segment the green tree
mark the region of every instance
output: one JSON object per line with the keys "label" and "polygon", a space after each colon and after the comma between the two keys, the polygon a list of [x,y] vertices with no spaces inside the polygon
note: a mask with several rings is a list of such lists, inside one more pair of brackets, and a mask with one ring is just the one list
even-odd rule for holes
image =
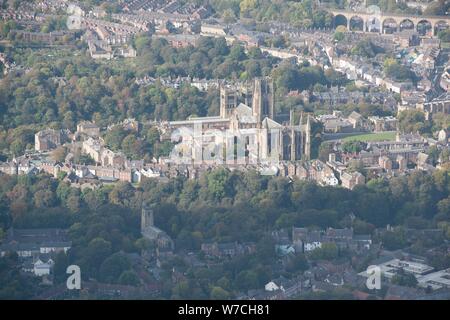
{"label": "green tree", "polygon": [[416,78],[415,77],[414,73],[406,66],[400,63],[396,60],[391,58],[389,58],[385,60],[384,65],[384,71],[385,75],[389,77],[398,81],[405,81],[409,80],[412,81]]}
{"label": "green tree", "polygon": [[228,299],[230,295],[227,291],[220,287],[216,286],[212,287],[210,297],[210,298],[214,300],[224,300]]}
{"label": "green tree", "polygon": [[400,112],[398,116],[399,128],[402,132],[407,133],[413,133],[418,132],[423,133],[429,131],[429,126],[425,120],[425,116],[422,112],[415,110],[406,110]]}
{"label": "green tree", "polygon": [[403,248],[406,244],[407,243],[405,237],[404,233],[402,229],[397,229],[399,230],[391,231],[386,231],[383,235],[381,239],[384,247],[389,250],[395,250]]}
{"label": "green tree", "polygon": [[332,260],[337,258],[339,252],[337,247],[335,243],[323,243],[320,248],[313,250],[310,254],[311,259],[316,260]]}
{"label": "green tree", "polygon": [[118,283],[119,279],[123,272],[130,269],[131,265],[129,260],[124,254],[120,253],[115,253],[109,257],[104,260],[100,267],[100,276],[103,281],[109,283]]}
{"label": "green tree", "polygon": [[441,41],[446,42],[450,42],[450,30],[448,29],[444,30],[443,30],[438,33],[438,36]]}
{"label": "green tree", "polygon": [[135,286],[139,285],[139,280],[138,276],[135,271],[129,270],[125,270],[127,271],[123,271],[120,276],[118,281],[120,284],[127,285]]}
{"label": "green tree", "polygon": [[337,40],[335,41],[339,42],[345,39],[345,34],[343,32],[337,31],[336,31],[333,36],[334,40]]}
{"label": "green tree", "polygon": [[358,153],[365,149],[365,143],[362,142],[357,140],[350,140],[350,141],[343,142],[345,143],[341,147],[343,151],[349,153]]}
{"label": "green tree", "polygon": [[90,241],[86,250],[83,255],[84,263],[88,266],[88,271],[94,275],[97,274],[98,269],[103,262],[111,253],[111,242],[107,241],[102,238],[98,237]]}
{"label": "green tree", "polygon": [[403,271],[403,268],[401,271],[393,276],[391,280],[392,283],[397,285],[404,286],[412,287],[416,287],[418,282],[415,276],[412,274],[407,273]]}
{"label": "green tree", "polygon": [[56,255],[55,259],[54,270],[53,268],[54,275],[56,282],[60,283],[64,281],[67,277],[66,270],[69,265],[69,261],[67,256],[65,252],[61,251]]}
{"label": "green tree", "polygon": [[228,178],[229,178],[229,172],[225,169],[217,169],[207,175],[207,190],[214,200],[215,199],[220,200],[226,196],[229,195],[230,189]]}

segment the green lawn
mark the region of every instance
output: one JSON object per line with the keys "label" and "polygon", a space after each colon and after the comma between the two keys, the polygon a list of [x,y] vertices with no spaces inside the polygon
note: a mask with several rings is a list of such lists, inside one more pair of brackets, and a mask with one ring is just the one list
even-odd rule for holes
{"label": "green lawn", "polygon": [[342,139],[343,142],[356,140],[365,142],[376,141],[384,141],[388,140],[390,141],[395,140],[396,133],[394,132],[382,132],[378,133],[372,133],[364,134],[349,136],[345,138]]}

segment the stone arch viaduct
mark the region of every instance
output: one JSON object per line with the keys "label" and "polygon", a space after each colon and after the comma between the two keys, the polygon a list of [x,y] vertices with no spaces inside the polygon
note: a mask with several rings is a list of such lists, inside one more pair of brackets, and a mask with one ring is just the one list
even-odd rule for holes
{"label": "stone arch viaduct", "polygon": [[329,12],[333,14],[333,22],[335,27],[342,25],[346,26],[348,30],[367,32],[389,33],[389,30],[394,31],[399,31],[407,29],[415,30],[425,35],[436,36],[438,31],[439,31],[450,27],[450,16],[419,16],[396,14],[375,13],[346,11],[342,10],[330,10]]}

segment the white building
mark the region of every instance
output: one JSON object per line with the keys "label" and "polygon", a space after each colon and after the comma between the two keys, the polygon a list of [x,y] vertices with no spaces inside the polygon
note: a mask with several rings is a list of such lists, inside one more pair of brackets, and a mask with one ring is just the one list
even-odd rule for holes
{"label": "white building", "polygon": [[40,259],[36,259],[38,260],[34,262],[34,267],[33,271],[35,275],[36,276],[40,276],[49,275],[54,265],[54,263],[52,259],[49,259],[45,262]]}

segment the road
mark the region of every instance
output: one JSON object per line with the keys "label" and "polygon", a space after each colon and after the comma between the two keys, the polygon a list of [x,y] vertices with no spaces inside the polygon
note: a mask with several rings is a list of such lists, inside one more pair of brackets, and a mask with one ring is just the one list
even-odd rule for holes
{"label": "road", "polygon": [[436,66],[432,75],[430,78],[433,86],[431,90],[431,99],[433,99],[444,93],[444,91],[440,86],[440,80],[441,76],[444,71],[444,67],[448,64],[449,58],[450,49],[446,48],[442,49],[438,57],[436,62]]}

